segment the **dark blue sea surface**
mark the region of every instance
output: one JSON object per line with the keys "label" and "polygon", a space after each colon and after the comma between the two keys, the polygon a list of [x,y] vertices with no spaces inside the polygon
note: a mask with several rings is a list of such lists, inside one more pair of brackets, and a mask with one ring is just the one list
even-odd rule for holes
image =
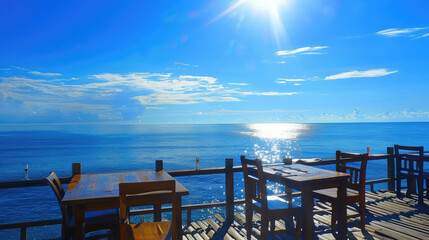
{"label": "dark blue sea surface", "polygon": [[[29,164],[29,178],[38,179],[48,176],[51,171],[55,171],[58,176],[71,176],[71,164],[77,162],[81,162],[83,173],[92,173],[151,169],[155,169],[155,160],[160,159],[164,160],[164,170],[196,169],[196,156],[200,158],[200,168],[221,167],[225,165],[225,158],[234,158],[234,165],[240,165],[240,154],[252,158],[259,157],[268,163],[281,162],[283,157],[300,158],[334,158],[336,150],[355,152],[365,152],[370,146],[370,153],[386,153],[386,147],[396,144],[408,145],[429,146],[429,123],[348,123],[346,124],[226,124],[202,125],[0,125],[0,181],[24,179],[24,167]],[[41,187],[0,189],[0,224],[25,221],[60,218],[61,216],[57,201],[50,187]],[[190,195],[183,198],[183,204],[216,202],[225,200],[224,190],[225,184],[224,175],[210,175],[206,176],[182,177],[176,178],[190,191]],[[29,239],[48,239],[60,237],[60,225],[32,228],[28,229]],[[368,162],[367,180],[386,178],[386,160]],[[242,173],[235,173],[235,198],[243,198],[244,193]],[[223,213],[224,209],[220,208],[193,212],[193,220],[205,218],[215,213]],[[19,229],[14,230],[0,231],[0,239],[19,239]],[[273,185],[269,188],[275,193],[282,191],[281,187]],[[377,188],[386,188],[386,184],[378,184]],[[333,170],[333,165],[324,167]]]}

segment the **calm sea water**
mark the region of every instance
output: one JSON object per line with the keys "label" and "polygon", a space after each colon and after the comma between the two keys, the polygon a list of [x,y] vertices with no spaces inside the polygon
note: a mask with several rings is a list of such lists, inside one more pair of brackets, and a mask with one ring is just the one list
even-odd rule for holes
{"label": "calm sea water", "polygon": [[[234,158],[234,165],[240,165],[239,159],[241,154],[252,158],[259,157],[268,163],[280,162],[283,157],[302,158],[334,158],[336,150],[355,152],[366,152],[368,145],[373,153],[386,153],[386,147],[396,144],[429,146],[429,123],[350,123],[346,124],[278,124],[160,125],[0,125],[0,181],[24,179],[24,167],[29,164],[29,178],[38,179],[49,175],[52,170],[59,176],[70,176],[72,163],[81,162],[83,173],[122,171],[141,169],[154,169],[156,159],[163,159],[165,170],[192,169],[196,167],[195,158],[200,157],[200,168],[220,167],[225,165],[225,158]],[[0,223],[60,218],[60,211],[54,195],[49,187],[35,187],[33,188],[0,189]],[[192,193],[183,199],[184,204],[224,201],[224,175],[181,177],[177,179]],[[60,226],[49,226],[28,229],[29,239],[47,239],[59,237]],[[371,161],[368,166],[367,180],[382,178],[386,177],[386,161]],[[235,174],[236,198],[243,198],[243,188],[242,173]],[[193,212],[193,219],[204,218],[214,213],[223,213],[223,208]],[[19,230],[0,231],[0,239],[18,239]],[[274,185],[270,187],[272,192],[278,192],[281,188]],[[385,184],[379,184],[377,188],[386,188]],[[333,170],[333,165],[324,167]]]}

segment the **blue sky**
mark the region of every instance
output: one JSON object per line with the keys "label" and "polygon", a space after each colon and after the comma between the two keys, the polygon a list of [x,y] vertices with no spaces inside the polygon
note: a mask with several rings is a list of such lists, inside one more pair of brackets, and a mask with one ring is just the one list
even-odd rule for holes
{"label": "blue sky", "polygon": [[0,1],[0,123],[83,123],[96,122],[129,123],[182,123],[357,122],[429,121],[428,81],[429,51],[429,1],[401,1],[279,0],[121,1]]}

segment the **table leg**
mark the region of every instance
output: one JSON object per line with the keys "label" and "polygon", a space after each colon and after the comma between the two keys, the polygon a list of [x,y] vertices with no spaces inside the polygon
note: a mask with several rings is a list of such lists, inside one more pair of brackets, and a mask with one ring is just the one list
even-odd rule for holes
{"label": "table leg", "polygon": [[83,237],[83,231],[84,213],[84,209],[82,206],[78,206],[77,205],[75,215],[76,213],[75,220],[75,239],[77,240],[81,240]]}
{"label": "table leg", "polygon": [[181,196],[180,196],[178,197],[177,198],[177,213],[176,211],[177,221],[176,225],[177,227],[177,240],[182,239],[182,206]]}
{"label": "table leg", "polygon": [[313,218],[313,195],[311,190],[307,190],[303,189],[302,191],[302,195],[301,199],[303,211],[303,239],[307,240],[314,239],[313,234],[314,236],[314,230],[313,223],[314,225]]}
{"label": "table leg", "polygon": [[161,220],[161,204],[155,204],[154,207],[154,222],[160,222]]}
{"label": "table leg", "polygon": [[338,200],[337,204],[338,216],[338,239],[347,239],[347,213],[345,199],[346,201],[346,194],[347,194],[346,190],[345,181],[342,181],[339,186],[337,192]]}

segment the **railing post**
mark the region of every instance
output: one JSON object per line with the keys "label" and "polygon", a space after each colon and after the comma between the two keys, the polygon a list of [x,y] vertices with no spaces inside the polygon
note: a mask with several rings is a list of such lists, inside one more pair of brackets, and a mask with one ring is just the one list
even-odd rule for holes
{"label": "railing post", "polygon": [[81,163],[72,163],[72,176],[74,176],[82,173],[81,170]]}
{"label": "railing post", "polygon": [[[154,221],[156,222],[160,222],[161,220],[161,204],[155,204],[153,205],[154,209]],[[156,166],[155,171],[158,172],[163,170],[163,160],[156,160]]]}
{"label": "railing post", "polygon": [[22,240],[26,240],[27,238],[27,229],[26,227],[22,227],[20,230],[21,235],[20,238]]}
{"label": "railing post", "polygon": [[394,159],[393,148],[391,147],[387,147],[387,154],[389,155],[387,158],[387,178],[389,178],[388,185],[388,191],[394,192],[395,190],[395,164]]}
{"label": "railing post", "polygon": [[234,216],[234,184],[233,159],[231,158],[227,158],[226,160],[225,158],[226,180],[225,188],[226,198],[226,214],[225,214],[227,223],[228,222],[233,222]]}

